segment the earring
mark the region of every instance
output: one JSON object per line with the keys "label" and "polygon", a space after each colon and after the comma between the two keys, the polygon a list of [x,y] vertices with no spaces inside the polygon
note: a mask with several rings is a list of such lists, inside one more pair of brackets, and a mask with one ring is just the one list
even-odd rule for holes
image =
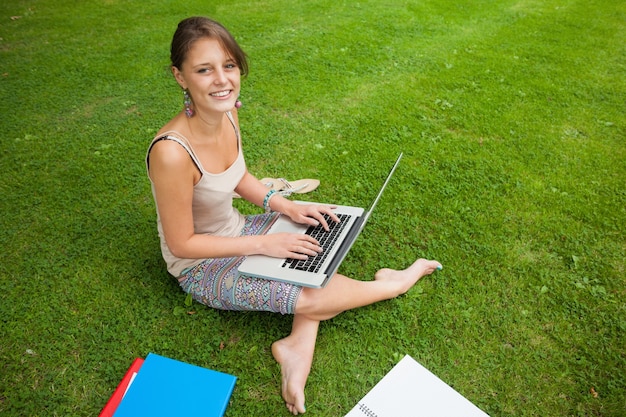
{"label": "earring", "polygon": [[192,104],[191,98],[187,89],[183,89],[183,94],[184,98],[183,101],[186,117],[191,118],[194,114],[194,112],[191,106]]}
{"label": "earring", "polygon": [[235,108],[239,109],[240,108],[242,107],[242,103],[241,101],[237,99],[235,103]]}

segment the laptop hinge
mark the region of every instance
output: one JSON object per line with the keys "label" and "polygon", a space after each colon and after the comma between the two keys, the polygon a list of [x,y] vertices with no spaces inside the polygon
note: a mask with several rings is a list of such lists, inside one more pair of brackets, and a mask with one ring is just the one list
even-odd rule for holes
{"label": "laptop hinge", "polygon": [[324,273],[329,276],[334,275],[342,262],[351,248],[354,241],[359,235],[362,228],[362,224],[364,220],[364,216],[359,216],[355,221],[350,230],[341,244],[338,249],[331,263],[329,264]]}

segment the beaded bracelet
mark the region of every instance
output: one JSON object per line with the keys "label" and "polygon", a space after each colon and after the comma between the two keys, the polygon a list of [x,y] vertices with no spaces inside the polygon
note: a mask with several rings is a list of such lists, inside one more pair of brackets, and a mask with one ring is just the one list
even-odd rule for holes
{"label": "beaded bracelet", "polygon": [[266,195],[263,202],[263,206],[266,212],[267,213],[271,212],[270,202],[271,198],[275,195],[277,191],[272,189]]}

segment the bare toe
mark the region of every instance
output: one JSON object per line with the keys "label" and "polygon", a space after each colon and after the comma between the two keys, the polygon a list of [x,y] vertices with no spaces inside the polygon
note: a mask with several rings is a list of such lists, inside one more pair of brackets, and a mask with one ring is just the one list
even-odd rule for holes
{"label": "bare toe", "polygon": [[398,294],[402,294],[408,291],[412,286],[416,284],[418,280],[424,276],[432,274],[434,271],[442,269],[442,265],[438,261],[422,259],[418,259],[409,267],[403,270],[397,270],[385,268],[378,271],[375,276],[375,280],[387,280],[393,283],[397,286]]}

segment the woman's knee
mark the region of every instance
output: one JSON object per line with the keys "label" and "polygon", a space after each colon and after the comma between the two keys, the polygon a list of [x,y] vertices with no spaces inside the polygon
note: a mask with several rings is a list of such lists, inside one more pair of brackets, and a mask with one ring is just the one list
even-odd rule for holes
{"label": "woman's knee", "polygon": [[326,308],[327,304],[323,299],[324,293],[321,289],[309,288],[304,287],[302,290],[297,301],[295,310],[296,314],[302,314],[321,321],[329,319],[335,316],[341,312]]}
{"label": "woman's knee", "polygon": [[315,289],[304,287],[301,291],[298,297],[295,310],[296,314],[311,314],[315,308],[316,304],[316,300],[318,299]]}

